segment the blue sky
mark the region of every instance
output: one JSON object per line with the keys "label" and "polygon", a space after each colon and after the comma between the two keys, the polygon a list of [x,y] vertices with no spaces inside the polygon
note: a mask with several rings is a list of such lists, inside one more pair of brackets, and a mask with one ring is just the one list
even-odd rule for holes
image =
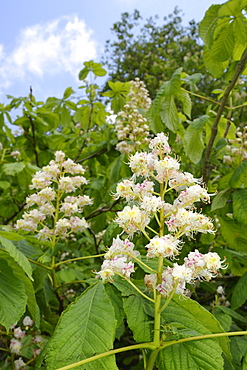
{"label": "blue sky", "polygon": [[44,0],[40,1],[30,0],[1,0],[0,13],[0,102],[6,102],[6,94],[16,96],[27,96],[29,92],[29,86],[32,86],[33,93],[37,100],[43,101],[50,96],[61,97],[65,88],[71,86],[75,91],[80,84],[77,77],[79,72],[83,67],[83,62],[93,59],[100,62],[106,40],[112,37],[110,29],[113,23],[120,20],[121,12],[131,12],[135,9],[139,10],[144,19],[153,15],[158,14],[161,19],[174,11],[175,5],[183,11],[183,22],[185,27],[192,18],[199,22],[210,5],[224,3],[220,0],[104,0]]}

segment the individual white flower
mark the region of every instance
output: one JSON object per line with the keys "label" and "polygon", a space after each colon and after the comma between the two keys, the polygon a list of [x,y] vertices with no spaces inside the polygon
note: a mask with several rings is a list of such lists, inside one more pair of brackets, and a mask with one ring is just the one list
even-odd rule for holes
{"label": "individual white flower", "polygon": [[113,258],[114,259],[104,261],[101,267],[101,271],[97,272],[96,277],[101,278],[104,280],[112,276],[116,273],[126,277],[126,278],[130,278],[131,273],[135,272],[134,271],[134,263],[132,262],[128,262],[126,257],[119,257],[117,256]]}
{"label": "individual white flower", "polygon": [[217,290],[216,290],[218,294],[222,295],[226,294],[225,293],[224,287],[220,285],[221,286],[218,286]]}
{"label": "individual white flower", "polygon": [[164,207],[164,201],[162,201],[161,197],[153,196],[144,196],[141,203],[140,204],[140,208],[148,212],[155,212],[159,210]]}
{"label": "individual white flower", "polygon": [[221,261],[220,258],[220,257],[217,253],[213,252],[210,252],[204,255],[204,261],[206,266],[209,270],[216,271],[223,268],[225,268],[228,266],[223,265],[225,261],[226,260]]}
{"label": "individual white flower", "polygon": [[193,235],[193,232],[210,233],[214,233],[213,224],[208,217],[196,212],[188,211],[183,208],[179,208],[176,214],[173,214],[170,218],[166,223],[169,231],[172,232],[182,231],[186,235],[190,236]]}
{"label": "individual white flower", "polygon": [[171,151],[171,149],[168,142],[168,137],[162,133],[158,133],[156,137],[151,140],[150,139],[149,147],[152,149],[157,149],[162,151],[162,153],[167,154],[169,154]]}
{"label": "individual white flower", "polygon": [[130,180],[126,179],[118,183],[116,190],[116,194],[114,195],[115,199],[119,199],[120,197],[124,197],[128,201],[134,198],[135,196],[134,191],[133,193],[134,182]]}
{"label": "individual white flower", "polygon": [[19,339],[24,337],[25,335],[25,331],[22,331],[20,327],[18,327],[14,329],[14,334],[15,338]]}
{"label": "individual white flower", "polygon": [[63,219],[60,219],[56,222],[55,227],[55,234],[58,235],[65,235],[67,233],[68,229],[70,229],[71,226],[69,220],[65,218],[61,218]]}
{"label": "individual white flower", "polygon": [[30,220],[26,220],[20,219],[21,220],[17,220],[17,222],[15,226],[17,230],[32,231],[36,231],[37,229],[37,223],[34,223],[36,222]]}
{"label": "individual white flower", "polygon": [[119,224],[119,226],[123,228],[125,232],[131,235],[135,232],[140,230],[144,230],[145,228],[148,224],[150,220],[150,219],[146,212],[143,210],[134,205],[132,208],[130,206],[126,206],[123,210],[117,213],[117,217],[115,221]]}
{"label": "individual white flower", "polygon": [[14,338],[12,338],[10,342],[10,351],[11,353],[20,354],[20,351],[23,345],[23,343]]}
{"label": "individual white flower", "polygon": [[79,164],[76,164],[73,160],[69,159],[67,159],[67,160],[63,162],[63,166],[64,172],[72,174],[83,174],[85,173],[85,169]]}
{"label": "individual white flower", "polygon": [[[56,196],[56,194],[55,190],[50,187],[47,187],[43,189],[39,192],[38,192],[37,196],[38,196],[40,200],[47,202],[50,202],[54,200]],[[37,194],[32,194],[35,195]]]}
{"label": "individual white flower", "polygon": [[204,201],[205,202],[210,202],[210,197],[205,188],[204,188],[197,184],[195,184],[180,193],[178,197],[174,202],[174,206],[176,207],[185,208],[192,207],[194,203],[200,200]]}
{"label": "individual white flower", "polygon": [[156,160],[154,163],[154,167],[157,172],[156,178],[158,182],[162,183],[168,180],[172,177],[173,173],[173,172],[178,170],[180,166],[179,162],[175,159],[169,156],[166,156],[164,159],[160,160]]}
{"label": "individual white flower", "polygon": [[33,321],[29,316],[25,316],[23,320],[23,325],[26,326],[32,326],[34,322]]}
{"label": "individual white flower", "polygon": [[63,212],[66,216],[70,216],[70,215],[78,212],[78,207],[76,203],[74,204],[70,203],[66,203],[64,202],[61,206],[60,208],[60,212]]}
{"label": "individual white flower", "polygon": [[88,229],[90,225],[87,223],[84,217],[82,218],[81,218],[74,216],[75,217],[70,217],[69,222],[70,224],[71,232],[83,232],[87,227]]}
{"label": "individual white flower", "polygon": [[144,277],[144,282],[146,286],[149,289],[147,290],[153,291],[154,288],[156,288],[157,282],[157,274],[148,274],[147,276],[147,273]]}
{"label": "individual white flower", "polygon": [[17,150],[13,151],[9,154],[12,156],[17,160],[20,156],[22,154]]}
{"label": "individual white flower", "polygon": [[186,172],[174,171],[172,174],[172,176],[169,181],[169,185],[170,187],[174,187],[175,189],[180,191],[185,189],[187,186],[195,184],[200,184],[202,183],[202,179],[197,179],[190,173]]}
{"label": "individual white flower", "polygon": [[37,225],[40,222],[44,221],[46,217],[45,216],[43,213],[36,209],[34,209],[27,213],[24,213],[23,215],[23,219],[27,221],[32,221],[36,223]]}
{"label": "individual white flower", "polygon": [[42,168],[43,172],[44,173],[48,174],[51,178],[52,179],[56,179],[60,174],[61,176],[61,170],[58,164],[57,165],[54,161],[50,161],[49,165],[46,166]]}
{"label": "individual white flower", "polygon": [[131,257],[129,256],[134,256],[136,257],[141,254],[137,251],[134,251],[134,249],[135,245],[127,239],[123,240],[120,239],[118,235],[117,238],[113,238],[112,246],[111,246],[107,252],[104,257],[106,259],[111,259],[115,257],[115,256],[122,257],[126,257],[128,261]]}
{"label": "individual white flower", "polygon": [[62,151],[56,151],[55,154],[55,161],[59,163],[64,161],[65,155],[66,154]]}
{"label": "individual white flower", "polygon": [[172,275],[175,280],[181,281],[185,280],[183,281],[190,283],[192,280],[193,275],[193,271],[188,267],[184,264],[183,265],[179,265],[176,263],[174,263],[172,274]]}
{"label": "individual white flower", "polygon": [[32,185],[29,186],[31,190],[32,189],[42,189],[49,186],[52,183],[51,178],[52,180],[52,176],[45,172],[39,171],[33,176],[32,181]]}
{"label": "individual white flower", "polygon": [[23,360],[21,356],[20,358],[14,361],[15,370],[25,370],[26,368],[26,364]]}
{"label": "individual white flower", "polygon": [[161,237],[156,236],[150,240],[149,244],[145,245],[148,250],[147,257],[148,257],[152,258],[161,256],[166,257],[170,257],[174,258],[178,254],[181,247],[181,241],[177,239],[173,236],[169,234]]}
{"label": "individual white flower", "polygon": [[184,258],[184,263],[185,261],[186,266],[193,268],[204,268],[205,264],[204,257],[205,256],[201,253],[196,249],[196,250],[189,253],[187,257]]}

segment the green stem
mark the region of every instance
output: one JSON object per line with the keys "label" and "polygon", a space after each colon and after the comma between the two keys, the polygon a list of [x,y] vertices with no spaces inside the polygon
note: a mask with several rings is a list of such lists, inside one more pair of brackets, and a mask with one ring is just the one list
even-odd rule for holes
{"label": "green stem", "polygon": [[236,332],[220,333],[203,335],[179,339],[180,340],[175,340],[167,342],[166,342],[162,345],[160,349],[163,349],[169,346],[176,344],[183,343],[196,340],[212,339],[220,337],[230,336],[234,336],[247,335],[247,331],[238,331]]}
{"label": "green stem", "polygon": [[54,267],[55,268],[60,265],[64,264],[65,263],[73,262],[74,261],[86,259],[98,257],[101,257],[105,255],[105,253],[101,254],[95,255],[93,255],[81,257],[71,259],[60,262],[55,264]]}
{"label": "green stem", "polygon": [[146,366],[145,370],[152,370],[155,364],[156,358],[158,354],[159,350],[158,349],[154,349],[154,351],[153,349],[148,360],[147,367]]}
{"label": "green stem", "polygon": [[35,264],[43,268],[50,270],[53,268],[48,266],[47,266],[35,261],[28,258],[28,262],[29,260],[30,262]]}
{"label": "green stem", "polygon": [[[199,94],[197,94],[183,88],[182,90],[186,91],[187,93],[200,98],[204,100],[210,101],[211,102],[217,105],[221,105],[219,104],[221,103],[207,97],[205,97]],[[228,108],[229,110],[229,107],[225,107]]]}
{"label": "green stem", "polygon": [[74,368],[85,364],[96,360],[101,358],[109,356],[115,354],[132,350],[139,349],[147,348],[153,350],[156,348],[152,342],[147,342],[149,343],[143,343],[126,347],[108,351],[101,354],[97,355],[91,357],[80,361],[73,364],[68,365],[61,368],[55,370],[69,370]]}
{"label": "green stem", "polygon": [[146,295],[140,290],[139,291],[139,287],[138,289],[135,284],[133,284],[131,280],[127,278],[120,274],[116,273],[118,275],[126,280],[133,288],[145,298],[154,303],[155,301],[151,298]]}
{"label": "green stem", "polygon": [[176,290],[178,283],[176,283],[171,293],[168,298],[167,298],[165,303],[160,309],[160,313],[167,307],[171,300]]}
{"label": "green stem", "polygon": [[127,254],[125,255],[128,255],[132,258],[138,263],[142,265],[153,273],[157,274],[157,271],[156,271],[147,265],[139,259],[136,257],[130,254],[125,253]]}
{"label": "green stem", "polygon": [[153,229],[149,226],[147,225],[146,227],[155,234],[158,235],[160,234],[158,233]]}

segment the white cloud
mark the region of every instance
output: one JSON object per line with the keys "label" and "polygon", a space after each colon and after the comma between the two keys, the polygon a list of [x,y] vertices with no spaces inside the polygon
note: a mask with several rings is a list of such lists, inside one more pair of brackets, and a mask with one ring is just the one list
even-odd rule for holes
{"label": "white cloud", "polygon": [[4,89],[19,81],[24,81],[30,74],[34,78],[40,78],[66,72],[77,78],[79,70],[83,68],[83,62],[96,58],[97,54],[96,49],[96,43],[92,35],[92,31],[88,29],[84,21],[75,16],[63,17],[48,23],[38,24],[28,27],[21,31],[18,40],[16,47],[8,53],[4,51],[4,46],[0,44],[0,83]]}

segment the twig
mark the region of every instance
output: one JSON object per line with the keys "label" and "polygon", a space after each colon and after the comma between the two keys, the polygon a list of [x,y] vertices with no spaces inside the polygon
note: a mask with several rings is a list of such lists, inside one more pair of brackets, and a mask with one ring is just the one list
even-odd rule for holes
{"label": "twig", "polygon": [[211,130],[211,135],[206,149],[205,160],[202,173],[203,179],[203,180],[206,184],[209,179],[211,171],[210,161],[210,157],[215,139],[217,135],[218,131],[218,124],[220,120],[223,111],[225,107],[226,102],[238,79],[243,70],[244,70],[247,59],[247,49],[238,63],[234,74],[231,81],[230,82],[224,93],[216,116]]}

